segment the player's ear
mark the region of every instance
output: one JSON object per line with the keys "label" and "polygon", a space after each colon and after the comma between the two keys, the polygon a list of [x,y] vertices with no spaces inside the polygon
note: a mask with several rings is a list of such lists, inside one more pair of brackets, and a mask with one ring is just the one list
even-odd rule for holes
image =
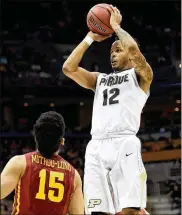
{"label": "player's ear", "polygon": [[61,138],[60,141],[60,145],[64,145],[64,143],[65,139],[63,138]]}

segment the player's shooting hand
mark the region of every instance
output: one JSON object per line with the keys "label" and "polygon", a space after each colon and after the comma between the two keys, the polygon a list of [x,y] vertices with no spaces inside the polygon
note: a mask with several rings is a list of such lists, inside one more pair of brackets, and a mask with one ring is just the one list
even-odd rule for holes
{"label": "player's shooting hand", "polygon": [[91,31],[88,33],[88,37],[89,35],[94,41],[101,42],[108,38],[109,38],[113,35],[105,36],[94,33]]}
{"label": "player's shooting hand", "polygon": [[112,6],[111,4],[110,7],[106,8],[110,11],[111,15],[110,20],[110,24],[112,28],[117,25],[121,25],[120,24],[122,20],[122,16],[120,12],[117,8]]}

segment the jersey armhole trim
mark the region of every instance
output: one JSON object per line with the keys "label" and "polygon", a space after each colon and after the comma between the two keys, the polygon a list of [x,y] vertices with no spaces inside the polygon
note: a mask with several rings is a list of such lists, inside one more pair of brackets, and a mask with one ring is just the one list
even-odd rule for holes
{"label": "jersey armhole trim", "polygon": [[134,70],[134,74],[136,78],[135,79],[137,84],[139,88],[142,93],[143,94],[148,97],[149,97],[150,93],[150,89],[146,92],[144,92],[141,88],[139,83],[137,79],[137,74],[134,68],[133,72]]}
{"label": "jersey armhole trim", "polygon": [[25,155],[27,154],[22,155],[24,156],[25,162],[25,168],[21,175],[20,174],[20,179],[21,179],[25,176],[26,176],[27,171],[28,167],[27,169],[28,164],[27,159],[29,158]]}
{"label": "jersey armhole trim", "polygon": [[97,76],[96,83],[95,84],[95,88],[93,90],[94,94],[96,91],[97,86],[98,78],[101,74],[100,72]]}

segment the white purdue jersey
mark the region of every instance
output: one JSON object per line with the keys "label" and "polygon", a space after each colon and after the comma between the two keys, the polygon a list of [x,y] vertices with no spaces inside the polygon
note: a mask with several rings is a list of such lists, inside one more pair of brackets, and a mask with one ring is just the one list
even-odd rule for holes
{"label": "white purdue jersey", "polygon": [[106,74],[101,73],[98,77],[96,87],[93,108],[92,121],[92,125],[91,134],[97,136],[109,136],[121,134],[135,134],[138,132],[140,125],[141,112],[147,100],[149,95],[144,92],[140,87],[138,83],[136,74],[134,68],[128,70],[116,73]]}

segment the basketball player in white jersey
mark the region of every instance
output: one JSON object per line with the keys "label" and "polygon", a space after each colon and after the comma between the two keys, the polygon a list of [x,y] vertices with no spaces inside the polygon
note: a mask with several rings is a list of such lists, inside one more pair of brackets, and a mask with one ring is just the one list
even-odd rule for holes
{"label": "basketball player in white jersey", "polygon": [[111,13],[110,24],[118,37],[118,41],[114,42],[111,48],[111,63],[114,71],[110,74],[103,74],[95,72],[90,72],[80,67],[79,64],[85,52],[94,40],[100,42],[108,38],[89,32],[85,39],[75,48],[63,65],[63,73],[83,87],[94,91],[95,93],[93,108],[92,125],[92,131],[91,129],[92,138],[87,147],[85,161],[84,190],[86,205],[86,214],[91,214],[107,213],[114,214],[118,213],[131,215],[136,214],[148,214],[144,209],[146,206],[146,173],[141,156],[141,145],[140,141],[136,136],[139,129],[141,113],[144,106],[148,98],[150,86],[153,78],[153,73],[151,68],[142,54],[135,40],[125,31],[120,26],[122,16],[117,8],[112,6],[108,9]]}

